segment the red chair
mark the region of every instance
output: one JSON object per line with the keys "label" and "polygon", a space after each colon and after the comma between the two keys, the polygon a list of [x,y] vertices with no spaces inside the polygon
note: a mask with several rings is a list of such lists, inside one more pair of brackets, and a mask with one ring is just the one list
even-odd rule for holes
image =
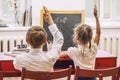
{"label": "red chair", "polygon": [[22,68],[22,80],[28,79],[41,80],[48,80],[62,78],[67,77],[67,80],[70,80],[72,68],[71,65],[69,68],[63,69],[56,71],[51,72],[39,71],[31,71],[24,68]]}
{"label": "red chair", "polygon": [[101,69],[89,70],[81,69],[77,66],[76,65],[75,73],[74,80],[77,80],[78,76],[87,77],[94,78],[98,78],[99,80],[103,80],[103,76],[104,77],[112,76],[112,79],[110,80],[119,80],[120,76],[120,65],[119,67],[115,67],[106,69]]}
{"label": "red chair", "polygon": [[20,77],[21,76],[21,72],[19,71],[0,71],[0,80],[3,80],[4,77]]}

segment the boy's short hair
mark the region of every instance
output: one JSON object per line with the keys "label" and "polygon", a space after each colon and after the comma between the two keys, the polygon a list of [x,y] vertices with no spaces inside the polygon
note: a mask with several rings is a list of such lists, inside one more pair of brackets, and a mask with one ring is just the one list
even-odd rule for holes
{"label": "boy's short hair", "polygon": [[26,40],[33,48],[37,48],[41,46],[47,39],[47,34],[43,27],[39,26],[32,26],[27,32],[26,36]]}

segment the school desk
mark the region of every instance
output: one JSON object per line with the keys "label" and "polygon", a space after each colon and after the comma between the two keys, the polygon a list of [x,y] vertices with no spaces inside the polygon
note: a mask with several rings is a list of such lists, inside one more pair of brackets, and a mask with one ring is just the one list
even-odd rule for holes
{"label": "school desk", "polygon": [[13,64],[14,63],[12,63],[15,57],[8,56],[1,53],[0,54],[0,71],[2,71],[2,74],[0,74],[0,80],[3,80],[3,77],[17,77],[21,75],[21,72],[17,70],[14,69]]}
{"label": "school desk", "polygon": [[[97,54],[96,59],[95,69],[102,69],[114,67],[116,66],[116,59],[118,58],[105,51],[101,50],[99,50]],[[72,60],[69,58],[59,58],[55,64],[54,67],[56,69],[66,68],[70,65],[73,65],[71,66],[75,67]]]}
{"label": "school desk", "polygon": [[[4,71],[4,77],[11,77],[20,76],[21,75],[20,71],[16,70],[15,69],[13,66],[13,61],[15,58],[15,56],[8,54],[4,54],[0,53],[0,71]],[[114,67],[116,66],[116,57],[104,51],[100,50],[99,50],[97,54],[96,62],[95,67],[96,69],[100,69]],[[54,69],[60,69],[68,67],[70,65],[72,65],[74,68],[74,65],[71,59],[69,58],[59,58],[55,64],[54,67]]]}

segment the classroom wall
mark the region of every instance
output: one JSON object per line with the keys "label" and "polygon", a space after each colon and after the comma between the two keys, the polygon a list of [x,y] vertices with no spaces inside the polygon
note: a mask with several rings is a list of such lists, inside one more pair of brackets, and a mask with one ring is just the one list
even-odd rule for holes
{"label": "classroom wall", "polygon": [[32,0],[33,11],[32,15],[33,19],[33,25],[40,25],[40,11],[42,8],[42,6],[46,6],[49,10],[78,10],[85,9],[85,0]]}
{"label": "classroom wall", "polygon": [[[0,5],[0,20],[2,17],[2,5]],[[0,0],[0,4],[2,1],[3,0]]]}

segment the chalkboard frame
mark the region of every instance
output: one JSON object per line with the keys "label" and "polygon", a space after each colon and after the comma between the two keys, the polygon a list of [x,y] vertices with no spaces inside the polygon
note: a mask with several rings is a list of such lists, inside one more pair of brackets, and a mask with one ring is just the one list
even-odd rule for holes
{"label": "chalkboard frame", "polygon": [[[64,14],[67,15],[67,14],[70,15],[74,15],[78,16],[79,15],[80,16],[79,21],[80,19],[80,23],[84,23],[84,10],[49,10],[51,14],[51,15],[55,15],[53,14],[58,15]],[[44,24],[43,15],[43,13],[44,15],[43,10],[41,10],[40,17],[40,24],[43,28]],[[47,48],[43,49],[45,48],[42,49],[46,51],[47,50],[49,50]],[[64,43],[63,47],[65,45]],[[67,50],[66,48],[65,50]],[[77,19],[78,19],[78,18],[77,17]],[[48,32],[49,34],[49,31]],[[68,48],[68,45],[67,46]],[[46,45],[46,47],[47,47],[47,46]],[[64,49],[63,48],[63,50],[64,50]]]}
{"label": "chalkboard frame", "polygon": [[[84,15],[85,17],[84,10],[50,10],[48,11],[52,14],[80,14],[82,16],[81,21],[81,23],[84,23],[85,20]],[[44,15],[43,10],[41,10],[40,13],[40,25],[43,26],[44,25],[43,22],[43,13]]]}

